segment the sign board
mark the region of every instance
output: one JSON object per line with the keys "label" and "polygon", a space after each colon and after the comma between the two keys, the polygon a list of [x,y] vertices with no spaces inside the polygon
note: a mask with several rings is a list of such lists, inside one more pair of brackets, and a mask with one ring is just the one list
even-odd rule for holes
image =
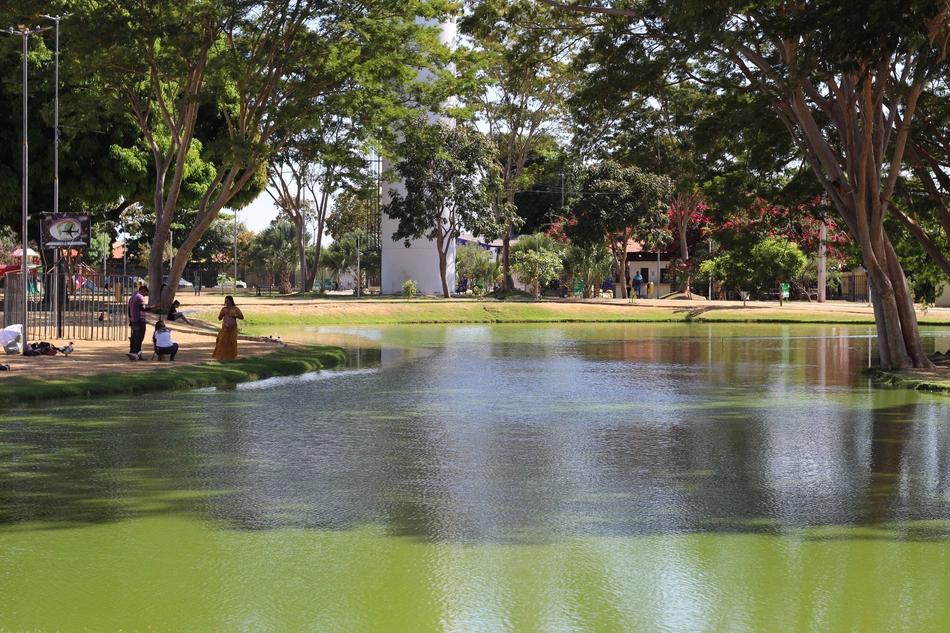
{"label": "sign board", "polygon": [[42,213],[41,218],[41,244],[43,248],[77,248],[90,247],[90,224],[88,215]]}

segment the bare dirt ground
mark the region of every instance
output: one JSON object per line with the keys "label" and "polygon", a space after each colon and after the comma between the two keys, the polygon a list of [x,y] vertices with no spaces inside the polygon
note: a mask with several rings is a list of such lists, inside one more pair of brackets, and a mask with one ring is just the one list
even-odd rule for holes
{"label": "bare dirt ground", "polygon": [[[810,303],[787,303],[781,307],[776,303],[749,302],[744,308],[742,302],[648,300],[638,299],[634,305],[622,300],[594,300],[561,304],[570,312],[582,311],[585,305],[594,310],[613,309],[664,308],[676,313],[688,312],[695,316],[706,315],[713,319],[718,312],[746,312],[751,319],[795,318],[816,319],[861,317],[874,318],[870,306],[846,302]],[[10,365],[10,372],[0,372],[0,379],[14,376],[45,379],[67,376],[149,371],[159,367],[168,367],[169,363],[156,361],[138,362],[129,361],[125,354],[128,350],[128,340],[115,341],[74,341],[75,351],[67,357],[62,355],[33,357],[0,354],[0,363]],[[356,302],[350,297],[331,297],[308,300],[267,297],[243,296],[239,294],[234,298],[246,315],[281,314],[291,322],[295,314],[311,313],[315,310],[346,314],[373,312],[381,316],[397,313],[403,303],[397,299],[385,298],[364,299]],[[178,321],[169,324],[175,340],[181,347],[174,364],[188,364],[210,361],[219,325],[214,317],[203,323],[191,317],[199,313],[215,313],[223,303],[223,295],[206,293],[198,297],[187,291],[178,295],[182,311],[193,321],[191,326]],[[239,355],[243,357],[268,353],[276,348],[274,342],[243,336],[239,343]],[[918,311],[918,317],[950,324],[950,308],[931,308],[926,311]],[[950,366],[942,365],[920,376],[927,379],[950,380]],[[157,315],[150,315],[143,355],[151,358],[151,336]],[[65,345],[68,340],[51,340],[54,345]],[[544,301],[550,305],[560,302]]]}
{"label": "bare dirt ground", "polygon": [[[6,377],[49,379],[68,376],[150,371],[154,369],[171,365],[200,363],[210,361],[214,348],[218,325],[189,318],[192,324],[188,326],[179,320],[168,324],[174,341],[181,346],[174,363],[155,360],[139,361],[130,361],[125,354],[129,351],[129,340],[113,341],[74,341],[74,351],[69,355],[26,357],[18,355],[4,355],[0,351],[0,364],[8,364],[11,370],[0,372],[0,380]],[[240,337],[238,345],[239,357],[254,356],[274,351],[277,346],[271,341],[258,340],[253,337]],[[205,295],[192,302],[190,296],[181,296],[179,300],[190,305],[181,307],[186,315],[207,310],[217,310],[223,302],[221,296]],[[147,360],[152,358],[152,346],[151,338],[158,315],[150,314],[142,354]],[[65,340],[50,340],[54,345],[63,346],[71,341]]]}

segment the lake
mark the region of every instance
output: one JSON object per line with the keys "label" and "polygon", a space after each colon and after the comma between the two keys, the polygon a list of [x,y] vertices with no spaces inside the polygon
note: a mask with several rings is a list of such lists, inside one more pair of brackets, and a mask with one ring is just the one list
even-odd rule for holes
{"label": "lake", "polygon": [[[950,397],[871,385],[859,370],[877,359],[872,327],[844,325],[570,324],[562,325],[433,325],[280,330],[283,339],[340,344],[352,351],[348,366],[337,370],[217,389],[43,403],[0,411],[0,631],[200,631],[439,632],[946,631],[950,620]],[[950,349],[950,329],[922,329],[927,351]]]}

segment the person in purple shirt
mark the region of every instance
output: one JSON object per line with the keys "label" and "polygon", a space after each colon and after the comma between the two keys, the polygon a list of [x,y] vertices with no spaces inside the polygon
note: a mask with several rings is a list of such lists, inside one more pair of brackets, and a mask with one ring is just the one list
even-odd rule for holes
{"label": "person in purple shirt", "polygon": [[141,347],[145,337],[146,331],[146,315],[147,311],[152,309],[156,306],[147,305],[146,298],[149,293],[147,285],[142,285],[132,296],[129,301],[128,306],[129,321],[131,330],[130,343],[130,351],[127,355],[130,360],[145,360],[141,353]]}

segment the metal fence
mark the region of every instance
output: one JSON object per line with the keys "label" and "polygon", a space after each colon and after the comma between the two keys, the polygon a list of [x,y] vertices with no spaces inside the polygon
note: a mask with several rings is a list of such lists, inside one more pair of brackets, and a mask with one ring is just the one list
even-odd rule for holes
{"label": "metal fence", "polygon": [[[46,340],[123,340],[129,337],[127,302],[135,287],[133,276],[122,276],[51,271],[38,276],[31,273],[28,280],[27,326],[29,341]],[[6,274],[3,311],[3,326],[23,322],[23,297],[22,272]]]}
{"label": "metal fence", "polygon": [[860,271],[844,272],[841,277],[841,298],[849,301],[865,303],[870,301],[867,273]]}

